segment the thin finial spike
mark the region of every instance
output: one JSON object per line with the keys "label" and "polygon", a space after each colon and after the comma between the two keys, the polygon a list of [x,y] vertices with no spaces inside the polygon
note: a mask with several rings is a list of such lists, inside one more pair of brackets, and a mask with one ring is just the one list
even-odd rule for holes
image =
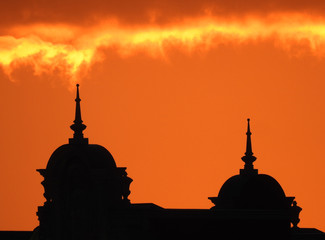
{"label": "thin finial spike", "polygon": [[246,146],[246,150],[245,154],[246,156],[251,155],[253,155],[252,148],[251,139],[250,124],[250,120],[248,117],[247,122],[247,134],[246,132],[247,137]]}
{"label": "thin finial spike", "polygon": [[79,94],[79,84],[76,84],[77,90],[76,100],[77,99],[79,99],[80,101]]}
{"label": "thin finial spike", "polygon": [[76,97],[75,101],[76,103],[75,116],[74,125],[73,123],[70,127],[74,132],[73,139],[79,140],[77,139],[83,139],[83,135],[82,131],[86,129],[86,125],[84,125],[81,116],[81,111],[80,102],[81,100],[79,96],[79,84],[76,84],[77,89],[76,92]]}
{"label": "thin finial spike", "polygon": [[76,84],[77,90],[75,102],[76,100],[76,104],[75,117],[74,123],[78,124],[82,124],[81,113],[80,102],[81,100],[79,96],[79,84]]}

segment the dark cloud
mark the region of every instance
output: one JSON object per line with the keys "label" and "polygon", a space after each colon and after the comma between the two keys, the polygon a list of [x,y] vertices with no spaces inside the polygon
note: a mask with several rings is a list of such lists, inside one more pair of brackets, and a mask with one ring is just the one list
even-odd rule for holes
{"label": "dark cloud", "polygon": [[258,14],[263,14],[276,11],[283,11],[319,13],[325,12],[325,1],[321,0],[308,1],[298,0],[274,0],[270,1],[252,0],[222,0],[176,0],[121,0],[117,1],[93,0],[69,0],[65,1],[59,0],[33,0],[29,1],[18,0],[0,1],[0,5],[1,27],[18,24],[39,23],[67,23],[79,25],[90,25],[103,18],[113,17],[125,24],[139,24],[151,22],[160,23],[166,23],[186,17],[193,17],[204,14],[208,10],[211,14],[219,16],[227,16],[247,14],[251,13]]}

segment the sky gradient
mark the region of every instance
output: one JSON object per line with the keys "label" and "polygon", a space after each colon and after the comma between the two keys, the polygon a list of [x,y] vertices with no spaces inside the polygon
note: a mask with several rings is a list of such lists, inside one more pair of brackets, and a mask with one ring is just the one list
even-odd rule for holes
{"label": "sky gradient", "polygon": [[300,227],[315,227],[325,231],[324,183],[325,179],[325,138],[324,81],[325,67],[325,1],[252,1],[209,1],[120,1],[116,2],[95,0],[90,3],[86,1],[0,1],[1,22],[0,27],[0,134],[0,157],[1,161],[0,176],[0,230],[31,230],[37,226],[36,210],[44,202],[41,178],[35,169],[45,168],[51,153],[61,145],[67,143],[72,134],[70,128],[74,115],[75,84],[80,83],[82,116],[87,128],[84,133],[91,143],[101,144],[111,152],[119,167],[126,167],[132,180],[130,202],[152,202],[167,208],[209,208],[213,206],[207,198],[217,195],[223,183],[231,176],[237,174],[244,164],[240,159],[245,153],[246,119],[251,117],[252,147],[257,160],[254,165],[260,172],[273,176],[282,186],[287,196],[294,196],[302,209]]}

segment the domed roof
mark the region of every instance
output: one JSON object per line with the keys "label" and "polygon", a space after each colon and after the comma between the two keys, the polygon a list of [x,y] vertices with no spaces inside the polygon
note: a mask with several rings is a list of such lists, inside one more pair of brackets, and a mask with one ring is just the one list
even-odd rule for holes
{"label": "domed roof", "polygon": [[116,169],[116,164],[113,157],[109,151],[105,148],[99,145],[93,144],[65,144],[56,149],[51,156],[48,162],[46,169],[48,174],[59,174],[66,169],[69,164],[76,164],[79,160],[79,163],[89,169],[102,169],[109,170]]}
{"label": "domed roof", "polygon": [[254,168],[253,163],[256,159],[252,151],[251,136],[249,120],[248,118],[246,149],[245,155],[241,158],[245,163],[244,169],[240,169],[240,174],[233,176],[226,181],[221,188],[217,197],[208,198],[216,205],[215,208],[251,209],[282,209],[288,207],[291,198],[287,198],[280,184],[271,176],[264,174],[258,174],[258,170]]}
{"label": "domed roof", "polygon": [[286,197],[284,192],[282,188],[278,182],[272,177],[268,175],[264,174],[256,174],[244,174],[236,175],[230,178],[224,183],[219,192],[218,197],[218,201],[222,205],[226,207],[239,208],[257,208],[259,209],[264,208],[266,209],[281,208],[285,206]]}
{"label": "domed roof", "polygon": [[83,137],[83,130],[86,129],[86,125],[83,124],[81,117],[81,113],[79,93],[79,84],[77,84],[77,92],[75,101],[76,101],[75,119],[73,124],[69,127],[74,131],[73,138],[69,138],[69,143],[61,146],[53,152],[49,160],[46,168],[46,172],[47,176],[63,176],[65,171],[70,167],[77,167],[85,169],[100,169],[106,171],[112,170],[117,168],[114,159],[110,153],[107,149],[99,145],[92,144],[88,144],[88,139]]}

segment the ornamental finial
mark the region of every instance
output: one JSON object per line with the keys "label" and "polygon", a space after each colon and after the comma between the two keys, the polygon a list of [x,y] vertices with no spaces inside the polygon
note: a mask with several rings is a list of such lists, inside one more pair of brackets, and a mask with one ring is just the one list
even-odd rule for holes
{"label": "ornamental finial", "polygon": [[81,113],[80,102],[81,100],[79,96],[79,84],[76,84],[77,90],[76,97],[75,102],[76,100],[75,118],[74,123],[69,127],[74,131],[73,138],[73,142],[82,141],[80,140],[84,139],[82,131],[86,129],[86,125],[84,125],[81,117]]}
{"label": "ornamental finial", "polygon": [[257,157],[253,156],[251,138],[251,134],[252,134],[250,130],[250,118],[248,118],[247,121],[247,130],[246,134],[247,136],[246,145],[246,149],[245,156],[242,157],[242,159],[245,163],[244,169],[240,171],[243,172],[248,173],[253,172],[257,172],[256,168],[255,170],[253,164],[253,162],[257,159],[255,158]]}

